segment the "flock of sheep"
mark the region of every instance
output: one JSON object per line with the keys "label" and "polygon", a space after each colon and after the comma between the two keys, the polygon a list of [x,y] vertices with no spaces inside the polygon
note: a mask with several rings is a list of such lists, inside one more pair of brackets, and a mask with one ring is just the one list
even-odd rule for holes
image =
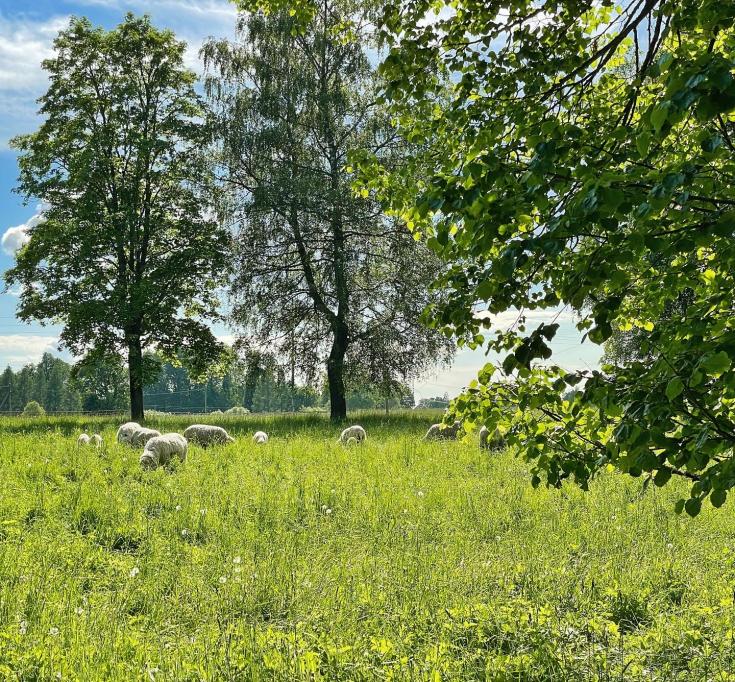
{"label": "flock of sheep", "polygon": [[[119,427],[116,436],[117,441],[134,447],[144,447],[139,461],[143,468],[152,469],[165,465],[175,458],[183,462],[186,458],[189,441],[203,447],[236,442],[224,428],[212,425],[196,424],[187,427],[182,434],[174,433],[162,434],[157,430],[144,427],[135,422],[128,422]],[[423,440],[457,440],[462,423],[456,420],[451,426],[440,424],[433,424],[426,433]],[[337,442],[350,446],[366,441],[366,431],[361,425],[353,425],[343,430]],[[89,435],[83,432],[76,441],[79,446],[92,445],[98,448],[103,446],[103,438],[98,434]],[[489,430],[484,425],[479,432],[479,443],[481,448],[492,448],[497,443],[497,434],[491,438]],[[263,444],[268,442],[268,435],[262,431],[257,431],[252,438],[254,443]]]}

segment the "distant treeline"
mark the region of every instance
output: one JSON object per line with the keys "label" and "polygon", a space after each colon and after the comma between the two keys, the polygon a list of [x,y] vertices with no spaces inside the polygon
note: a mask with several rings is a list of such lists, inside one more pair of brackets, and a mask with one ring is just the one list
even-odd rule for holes
{"label": "distant treeline", "polygon": [[[151,355],[153,371],[144,390],[146,409],[168,412],[208,412],[242,406],[253,412],[284,412],[327,409],[329,402],[327,387],[302,385],[293,381],[283,366],[260,358],[236,363],[221,376],[209,378],[206,383],[193,381],[185,368],[157,360]],[[122,359],[109,359],[75,366],[46,352],[38,364],[29,364],[17,371],[7,366],[0,380],[0,412],[21,412],[28,401],[36,401],[48,412],[101,412],[126,411],[129,406],[128,374]],[[348,391],[348,404],[350,409],[414,407],[414,398],[411,389],[404,384],[396,384],[386,390],[370,386]]]}

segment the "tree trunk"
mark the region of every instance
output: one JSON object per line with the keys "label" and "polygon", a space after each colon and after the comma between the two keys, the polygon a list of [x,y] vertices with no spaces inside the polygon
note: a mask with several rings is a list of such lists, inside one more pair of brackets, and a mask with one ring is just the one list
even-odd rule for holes
{"label": "tree trunk", "polygon": [[140,334],[128,334],[128,356],[131,420],[136,421],[143,420],[144,416],[143,385],[143,359]]}
{"label": "tree trunk", "polygon": [[344,360],[348,345],[346,328],[340,328],[335,333],[333,343],[327,363],[327,373],[330,397],[330,417],[333,422],[340,422],[346,420],[346,396],[344,380]]}

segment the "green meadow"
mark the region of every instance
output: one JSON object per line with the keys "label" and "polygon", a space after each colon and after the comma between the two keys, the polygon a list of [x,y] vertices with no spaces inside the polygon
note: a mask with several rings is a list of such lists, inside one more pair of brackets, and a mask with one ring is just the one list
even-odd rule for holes
{"label": "green meadow", "polygon": [[[0,420],[0,680],[416,680],[436,682],[444,680],[734,680],[735,509],[707,509],[696,519],[675,515],[673,505],[686,489],[673,484],[661,490],[610,472],[597,479],[587,494],[568,484],[562,490],[532,489],[527,464],[510,452],[480,452],[472,435],[466,442],[422,443],[421,436],[436,415],[422,414],[363,414],[354,419],[366,427],[368,443],[350,449],[336,443],[339,431],[320,415],[207,419],[225,425],[238,442],[205,450],[191,445],[185,464],[146,473],[137,465],[140,452],[113,442],[120,419],[48,418]],[[181,430],[196,418],[163,417],[147,423],[164,431]],[[76,447],[80,431],[103,433],[105,448]],[[267,430],[271,442],[259,447],[249,440],[256,429]]]}

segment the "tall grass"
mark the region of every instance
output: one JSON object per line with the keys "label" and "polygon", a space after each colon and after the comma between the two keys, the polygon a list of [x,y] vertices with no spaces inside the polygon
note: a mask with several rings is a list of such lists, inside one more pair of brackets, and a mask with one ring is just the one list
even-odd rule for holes
{"label": "tall grass", "polygon": [[[98,419],[1,420],[0,434],[0,679],[24,680],[424,680],[734,680],[732,657],[735,523],[732,509],[706,510],[696,520],[676,516],[671,509],[682,488],[642,491],[640,482],[607,473],[585,494],[574,488],[533,491],[524,464],[510,453],[481,453],[474,443],[421,443],[420,438],[433,415],[394,415],[362,414],[359,419],[369,432],[367,444],[349,449],[335,443],[339,431],[320,415],[207,419],[224,425],[239,438],[235,444],[204,450],[192,445],[187,462],[169,471],[141,472],[137,452],[113,443],[117,421]],[[75,435],[83,429],[103,431],[106,449],[77,448]],[[164,417],[151,425],[179,431],[194,418]],[[257,429],[267,430],[272,438],[266,446],[254,446],[247,436]]]}

